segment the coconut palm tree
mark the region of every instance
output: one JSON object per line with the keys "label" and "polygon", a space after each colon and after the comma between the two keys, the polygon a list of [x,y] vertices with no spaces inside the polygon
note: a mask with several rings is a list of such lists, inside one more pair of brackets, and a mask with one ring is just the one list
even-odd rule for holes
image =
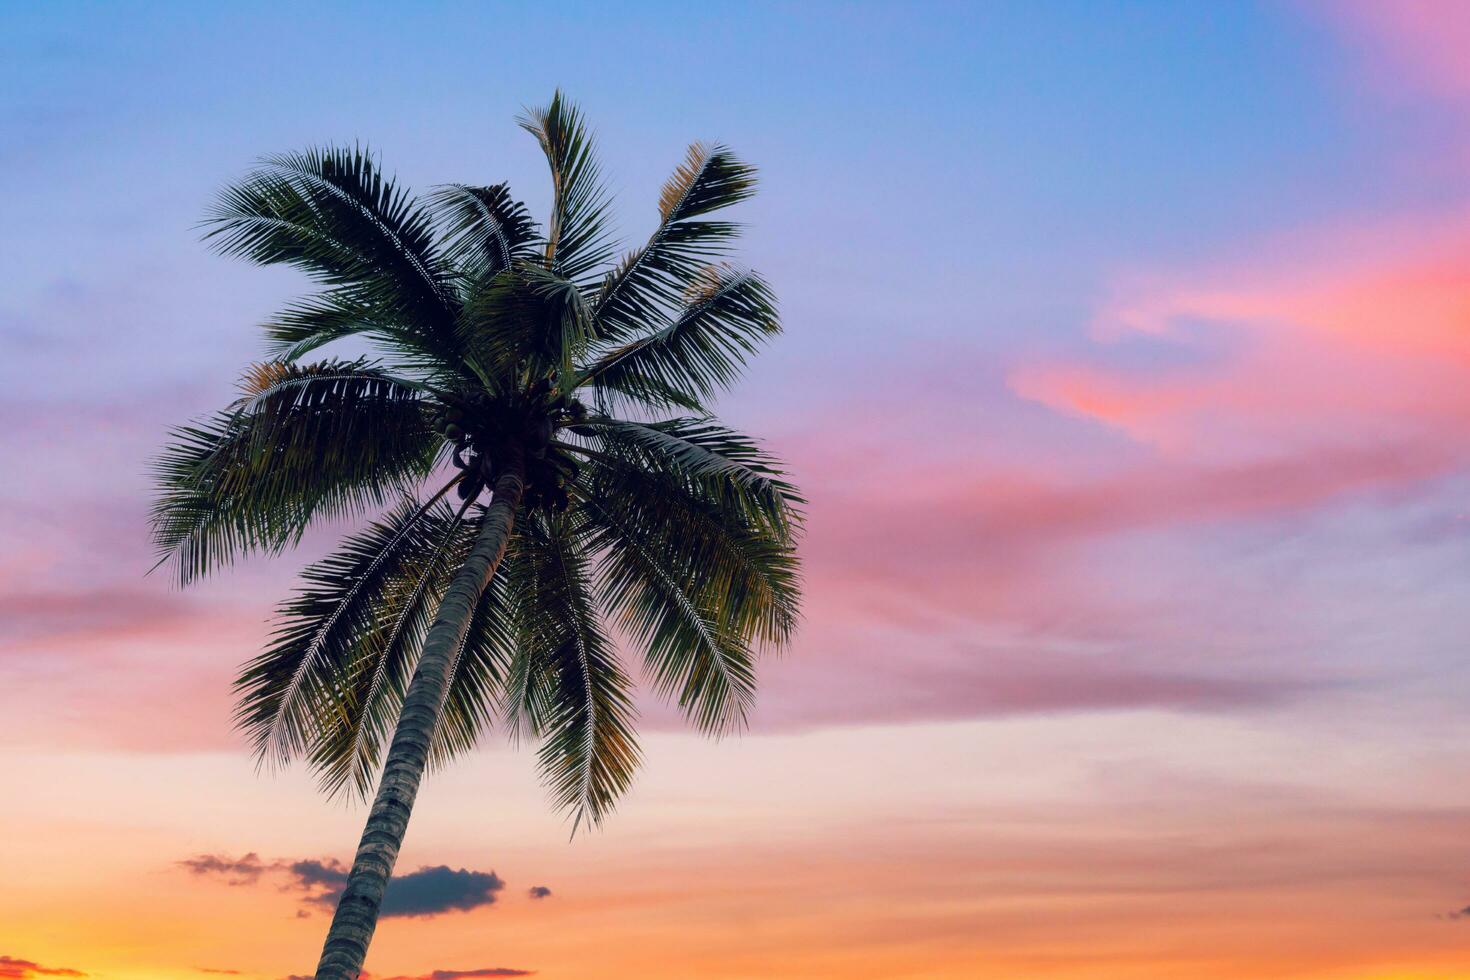
{"label": "coconut palm tree", "polygon": [[[756,655],[789,641],[797,617],[800,498],[771,455],[711,417],[704,405],[736,379],[747,357],[779,328],[771,290],[759,276],[724,263],[738,226],[708,216],[751,195],[755,173],[723,147],[695,143],[663,189],[653,235],[619,260],[607,229],[610,207],[583,119],[561,96],[521,120],[549,161],[554,199],[544,233],[503,186],[445,185],[420,202],[396,185],[362,149],[325,149],[272,157],[221,195],[206,236],[222,253],[305,270],[322,288],[266,323],[271,356],[246,372],[239,399],[217,414],[178,430],[157,463],[156,542],[184,585],[248,553],[278,554],[318,521],[368,520],[337,552],[305,569],[302,588],[281,607],[271,646],[241,670],[237,720],[265,762],[305,757],[331,793],[376,795],[315,976],[340,980],[358,977],[424,771],[468,750],[497,718],[511,736],[539,740],[538,762],[553,799],[578,829],[604,820],[639,764],[630,674],[618,651],[639,648],[650,685],[676,702],[699,730],[716,735],[741,728],[754,699]],[[327,344],[339,354],[305,360]]]}

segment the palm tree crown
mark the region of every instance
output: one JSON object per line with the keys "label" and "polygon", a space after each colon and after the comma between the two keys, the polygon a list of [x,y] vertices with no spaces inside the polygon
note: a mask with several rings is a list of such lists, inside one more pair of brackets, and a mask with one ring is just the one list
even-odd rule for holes
{"label": "palm tree crown", "polygon": [[[225,193],[208,221],[208,238],[224,253],[305,270],[322,288],[267,322],[271,359],[248,370],[240,399],[221,412],[180,430],[159,460],[154,537],[183,584],[250,552],[280,553],[319,520],[373,517],[333,554],[306,569],[302,587],[282,608],[270,648],[246,665],[238,681],[238,721],[263,759],[307,758],[330,791],[369,794],[441,601],[480,539],[495,495],[511,505],[512,529],[453,650],[428,760],[437,765],[470,747],[493,720],[540,742],[539,761],[555,802],[581,822],[599,823],[626,787],[638,762],[630,679],[613,634],[642,650],[647,676],[704,732],[738,729],[753,702],[755,655],[789,640],[797,617],[800,498],[771,455],[709,416],[704,404],[736,379],[747,357],[779,328],[772,293],[760,276],[724,263],[738,226],[707,216],[752,194],[755,174],[722,147],[695,144],[662,190],[657,226],[646,243],[617,260],[591,139],[578,112],[559,95],[523,120],[550,162],[554,204],[543,232],[503,186],[442,186],[421,202],[403,190],[361,149],[327,149],[272,157]],[[350,338],[355,354],[305,361],[317,348]]]}

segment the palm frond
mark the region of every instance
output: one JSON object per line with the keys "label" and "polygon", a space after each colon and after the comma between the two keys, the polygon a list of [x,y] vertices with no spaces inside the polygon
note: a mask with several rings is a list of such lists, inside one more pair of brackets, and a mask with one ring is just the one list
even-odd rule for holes
{"label": "palm frond", "polygon": [[590,317],[583,293],[571,280],[536,263],[518,262],[510,269],[495,276],[474,293],[466,306],[458,329],[467,358],[487,384],[523,373],[535,377],[553,372],[559,377],[570,377],[575,359],[583,353],[590,338]]}
{"label": "palm frond", "polygon": [[645,664],[659,694],[675,699],[690,720],[703,732],[718,735],[743,728],[755,700],[755,655],[749,638],[724,616],[724,600],[686,566],[665,560],[649,537],[596,499],[587,499],[584,506],[597,517],[590,547],[599,553],[599,590],[633,640],[645,648]]}
{"label": "palm frond", "polygon": [[451,184],[436,189],[429,197],[429,204],[438,218],[442,253],[446,261],[472,280],[484,280],[508,268],[537,242],[536,225],[523,204],[511,198],[507,184],[486,187]]}
{"label": "palm frond", "polygon": [[181,583],[186,583],[253,550],[272,554],[297,541],[313,518],[358,514],[401,496],[431,469],[438,445],[415,387],[364,361],[328,361],[310,365],[276,363],[257,367],[246,380],[245,397],[230,409],[173,432],[174,440],[154,463],[161,491],[152,511],[152,532],[164,562],[173,562]]}
{"label": "palm frond", "polygon": [[369,794],[399,712],[433,614],[453,574],[471,545],[473,531],[462,524],[467,504],[452,515],[444,508],[429,513],[438,543],[427,555],[420,549],[404,559],[395,573],[386,579],[377,599],[378,617],[374,629],[362,632],[350,672],[345,670],[331,698],[317,704],[317,724],[310,748],[310,763],[318,773],[322,789],[332,795],[352,793],[363,799]]}
{"label": "palm frond", "polygon": [[521,126],[536,138],[548,161],[553,183],[553,199],[546,246],[546,260],[557,273],[581,285],[600,266],[610,260],[615,250],[608,228],[611,201],[601,182],[600,169],[596,161],[594,142],[578,109],[557,91],[548,107],[530,110],[519,120]]}
{"label": "palm frond", "polygon": [[696,726],[715,735],[741,727],[754,700],[756,645],[781,647],[796,626],[800,582],[794,546],[801,523],[802,497],[784,477],[779,463],[748,438],[706,419],[678,419],[657,423],[594,419],[586,426],[599,449],[588,453],[587,481],[577,496],[589,530],[589,548],[600,554],[603,593],[632,636],[644,645],[646,665],[660,693],[675,698]]}
{"label": "palm frond", "polygon": [[789,537],[802,518],[801,509],[806,501],[787,479],[781,463],[750,438],[706,417],[644,422],[610,418],[591,418],[582,427],[597,435],[601,448],[642,469],[666,473],[676,480],[694,482],[723,507],[738,510],[745,519],[769,526],[777,536]]}
{"label": "palm frond", "polygon": [[726,492],[671,468],[652,469],[610,453],[588,457],[577,488],[580,499],[595,502],[582,508],[587,527],[600,547],[612,536],[634,541],[647,553],[655,556],[675,583],[700,583],[699,594],[720,601],[717,619],[749,642],[780,648],[794,632],[799,617],[800,573],[796,550],[799,521],[776,522],[746,506],[730,506]]}
{"label": "palm frond", "polygon": [[629,783],[641,757],[633,733],[634,711],[628,682],[598,616],[589,561],[569,520],[535,515],[523,522],[516,540],[517,553],[507,569],[516,635],[516,657],[506,685],[506,712],[515,722],[543,740],[537,758],[556,805],[574,815],[573,832],[583,822],[599,825]]}
{"label": "palm frond", "polygon": [[412,330],[427,353],[453,361],[452,334],[455,307],[442,260],[435,250],[431,215],[392,180],[384,177],[372,157],[364,149],[324,148],[268,157],[240,183],[225,190],[207,221],[207,238],[224,254],[243,256],[261,264],[288,263],[330,286],[350,288],[360,302]]}
{"label": "palm frond", "polygon": [[659,414],[674,410],[702,415],[710,414],[709,410],[695,394],[668,385],[648,376],[626,377],[610,373],[604,376],[594,376],[580,383],[583,395],[588,398],[598,413],[610,416],[622,411],[640,411],[646,414]]}
{"label": "palm frond", "polygon": [[461,361],[446,358],[444,349],[438,340],[426,344],[422,331],[362,296],[360,290],[340,286],[295,301],[265,321],[268,357],[276,361],[293,362],[335,341],[354,336],[364,336],[370,340],[400,368],[425,378],[434,378],[454,384],[465,376]]}
{"label": "palm frond", "polygon": [[[366,707],[352,698],[354,687],[386,657],[408,660],[408,647],[424,626],[419,600],[410,588],[432,564],[458,523],[446,507],[405,501],[367,529],[347,538],[340,550],[304,570],[302,588],[278,610],[278,624],[270,648],[245,666],[235,684],[238,697],[236,721],[252,743],[259,759],[284,763],[299,754],[319,747],[323,737],[348,725],[352,711]],[[403,616],[416,617],[413,630],[398,632],[390,645],[387,641]],[[326,767],[331,760],[318,759]]]}
{"label": "palm frond", "polygon": [[737,380],[747,358],[754,353],[759,343],[781,331],[772,292],[758,274],[722,266],[707,266],[686,293],[684,308],[665,325],[651,334],[604,351],[581,371],[578,384],[628,395],[656,406],[666,402],[670,390],[695,403],[730,387]]}
{"label": "palm frond", "polygon": [[666,183],[659,198],[660,222],[644,246],[628,254],[604,281],[592,308],[599,337],[615,341],[645,331],[652,325],[665,321],[704,267],[726,253],[740,229],[737,224],[721,221],[698,221],[693,219],[737,203],[755,193],[755,169],[738,161],[725,146],[696,143],[689,147],[685,159]]}
{"label": "palm frond", "polygon": [[267,352],[273,359],[283,362],[292,362],[325,345],[346,337],[369,332],[389,333],[393,327],[379,319],[379,310],[358,300],[352,289],[340,288],[323,292],[294,302],[265,322],[264,327],[268,340]]}

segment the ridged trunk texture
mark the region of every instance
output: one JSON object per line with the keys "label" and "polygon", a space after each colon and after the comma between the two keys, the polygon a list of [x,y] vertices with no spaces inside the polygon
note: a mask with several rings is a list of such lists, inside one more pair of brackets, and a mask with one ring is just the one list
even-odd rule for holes
{"label": "ridged trunk texture", "polygon": [[467,559],[452,581],[430,626],[392,739],[380,781],[343,895],[337,905],[315,976],[317,980],[357,980],[378,920],[382,899],[397,858],[443,708],[453,662],[468,629],[472,614],[507,549],[516,510],[524,489],[523,467],[517,458],[498,479],[481,530]]}

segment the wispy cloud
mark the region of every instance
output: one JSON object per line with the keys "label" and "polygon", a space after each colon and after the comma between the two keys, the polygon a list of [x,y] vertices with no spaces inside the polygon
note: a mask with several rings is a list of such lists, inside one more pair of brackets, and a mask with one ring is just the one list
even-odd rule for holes
{"label": "wispy cloud", "polygon": [[177,864],[197,876],[218,876],[224,879],[228,884],[236,886],[255,884],[263,874],[275,866],[264,864],[256,853],[252,852],[234,859],[218,855],[201,855],[181,860]]}
{"label": "wispy cloud", "polygon": [[85,977],[89,975],[76,969],[43,966],[35,961],[0,954],[0,978],[9,978],[9,980],[30,980],[30,978],[51,977]]}
{"label": "wispy cloud", "polygon": [[1370,0],[1311,0],[1307,6],[1325,23],[1333,25],[1362,49],[1369,79],[1382,91],[1401,93],[1406,87],[1457,99],[1470,98],[1470,65],[1465,64],[1464,51],[1470,47],[1470,19],[1464,18],[1464,5],[1457,0],[1397,0],[1391,4]]}

